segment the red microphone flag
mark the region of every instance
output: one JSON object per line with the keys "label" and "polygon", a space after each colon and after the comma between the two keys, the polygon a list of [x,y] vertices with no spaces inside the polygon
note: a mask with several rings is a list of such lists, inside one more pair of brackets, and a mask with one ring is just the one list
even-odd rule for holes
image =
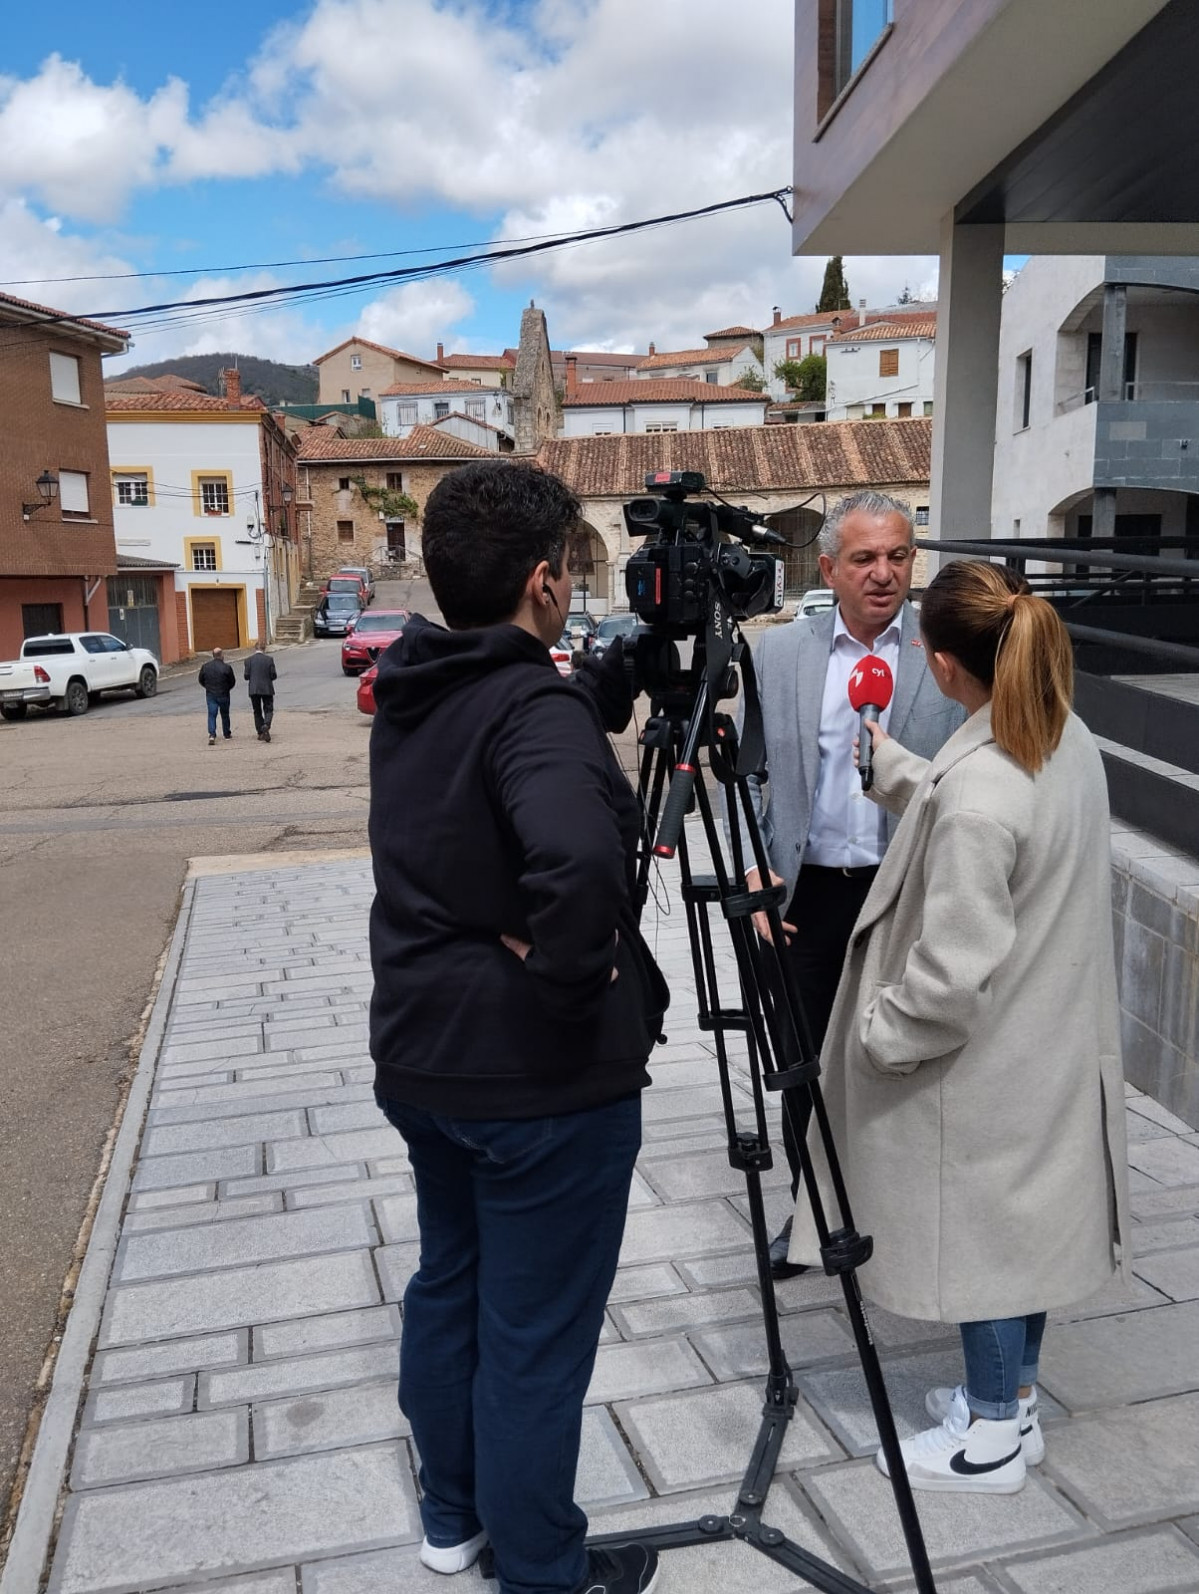
{"label": "red microphone flag", "polygon": [[891,669],[883,659],[869,654],[856,664],[849,677],[848,692],[851,705],[858,712],[871,705],[881,713],[889,704],[893,694],[893,677]]}

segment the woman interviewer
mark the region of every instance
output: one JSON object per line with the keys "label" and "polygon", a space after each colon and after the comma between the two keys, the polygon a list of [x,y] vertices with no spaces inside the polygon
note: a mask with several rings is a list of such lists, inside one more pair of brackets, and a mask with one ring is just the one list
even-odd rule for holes
{"label": "woman interviewer", "polygon": [[[923,643],[936,684],[970,716],[929,763],[874,729],[875,799],[905,814],[856,925],[825,1042],[826,1091],[859,1228],[874,1237],[874,1256],[860,1274],[865,1295],[895,1313],[961,1325],[965,1386],[930,1392],[926,1406],[939,1425],[902,1443],[910,1482],[920,1489],[1014,1493],[1044,1453],[1034,1385],[1046,1311],[1084,1299],[1129,1264],[1124,1105],[1111,922],[1108,806],[1103,766],[1090,733],[1071,711],[1072,659],[1069,637],[1054,610],[1007,570],[985,562],[954,562],[935,576],[920,605]],[[791,1254],[802,1261],[803,1236],[796,1233]]]}

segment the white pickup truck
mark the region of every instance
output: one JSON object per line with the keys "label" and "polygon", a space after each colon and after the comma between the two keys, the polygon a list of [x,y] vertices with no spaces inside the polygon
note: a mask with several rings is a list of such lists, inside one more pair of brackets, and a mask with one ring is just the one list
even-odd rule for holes
{"label": "white pickup truck", "polygon": [[104,633],[67,633],[25,639],[19,659],[0,663],[0,715],[6,720],[24,719],[30,706],[56,708],[69,715],[82,715],[104,692],[131,689],[141,698],[156,694],[159,665],[152,651],[131,647],[117,637]]}

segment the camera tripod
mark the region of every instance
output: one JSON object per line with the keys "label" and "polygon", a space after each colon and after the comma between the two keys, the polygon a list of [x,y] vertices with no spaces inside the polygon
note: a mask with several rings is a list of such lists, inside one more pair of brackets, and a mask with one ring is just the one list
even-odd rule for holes
{"label": "camera tripod", "polygon": [[[768,1355],[762,1419],[749,1463],[730,1513],[641,1531],[595,1536],[593,1546],[636,1540],[661,1550],[739,1539],[828,1594],[868,1594],[864,1585],[794,1543],[763,1520],[768,1492],[798,1395],[782,1344],[762,1189],[762,1174],[773,1165],[767,1127],[765,1091],[783,1090],[783,1112],[790,1111],[792,1092],[806,1092],[830,1177],[838,1222],[830,1227],[815,1169],[799,1135],[803,1179],[826,1273],[839,1279],[885,1458],[918,1594],[937,1594],[878,1358],[855,1272],[872,1254],[872,1240],[856,1231],[818,1080],[819,1064],[785,953],[781,921],[784,887],[747,890],[743,830],[761,880],[771,879],[748,779],[765,762],[762,723],[750,651],[718,599],[704,638],[695,642],[695,663],[685,676],[666,662],[675,650],[652,635],[640,638],[639,664],[651,691],[652,714],[643,733],[640,788],[645,823],[638,876],[639,908],[646,903],[654,859],[678,856],[686,921],[699,1001],[699,1025],[714,1037],[731,1167],[744,1172]],[[735,951],[741,1005],[724,1007],[718,987],[711,920],[714,908],[726,919]],[[753,1128],[741,1129],[737,1122],[730,1078],[727,1034],[745,1035],[753,1104]],[[694,805],[700,816],[714,870],[709,876],[692,874],[684,818]],[[705,747],[716,780],[724,787],[729,817],[729,863],[699,759]],[[717,701],[732,692],[739,668],[746,702],[741,739],[731,717],[717,712]],[[751,916],[766,912],[772,939],[759,939]]]}

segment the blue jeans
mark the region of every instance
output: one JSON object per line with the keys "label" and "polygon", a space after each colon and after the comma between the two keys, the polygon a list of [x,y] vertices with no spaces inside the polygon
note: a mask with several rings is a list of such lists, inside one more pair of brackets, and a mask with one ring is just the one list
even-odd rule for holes
{"label": "blue jeans", "polygon": [[632,1174],[641,1138],[641,1097],[637,1093],[600,1108],[540,1119],[488,1121],[454,1119],[381,1098],[378,1105],[406,1140],[417,1194],[421,1262],[404,1296],[399,1399],[421,1456],[422,1522],[430,1544],[457,1545],[485,1527],[494,1550],[500,1594],[572,1594],[585,1580],[587,1518],[573,1500],[584,1398],[592,1373],[608,1293],[616,1270]]}
{"label": "blue jeans", "polygon": [[1040,1349],[1046,1323],[1046,1314],[1042,1312],[1022,1317],[964,1323],[960,1325],[966,1373],[965,1387],[971,1413],[987,1420],[1006,1420],[1018,1416],[1018,1389],[1036,1382]]}
{"label": "blue jeans", "polygon": [[227,737],[231,735],[230,724],[230,699],[228,695],[218,697],[209,691],[206,695],[208,724],[208,733],[210,737],[216,735],[217,717],[219,711],[223,735]]}

